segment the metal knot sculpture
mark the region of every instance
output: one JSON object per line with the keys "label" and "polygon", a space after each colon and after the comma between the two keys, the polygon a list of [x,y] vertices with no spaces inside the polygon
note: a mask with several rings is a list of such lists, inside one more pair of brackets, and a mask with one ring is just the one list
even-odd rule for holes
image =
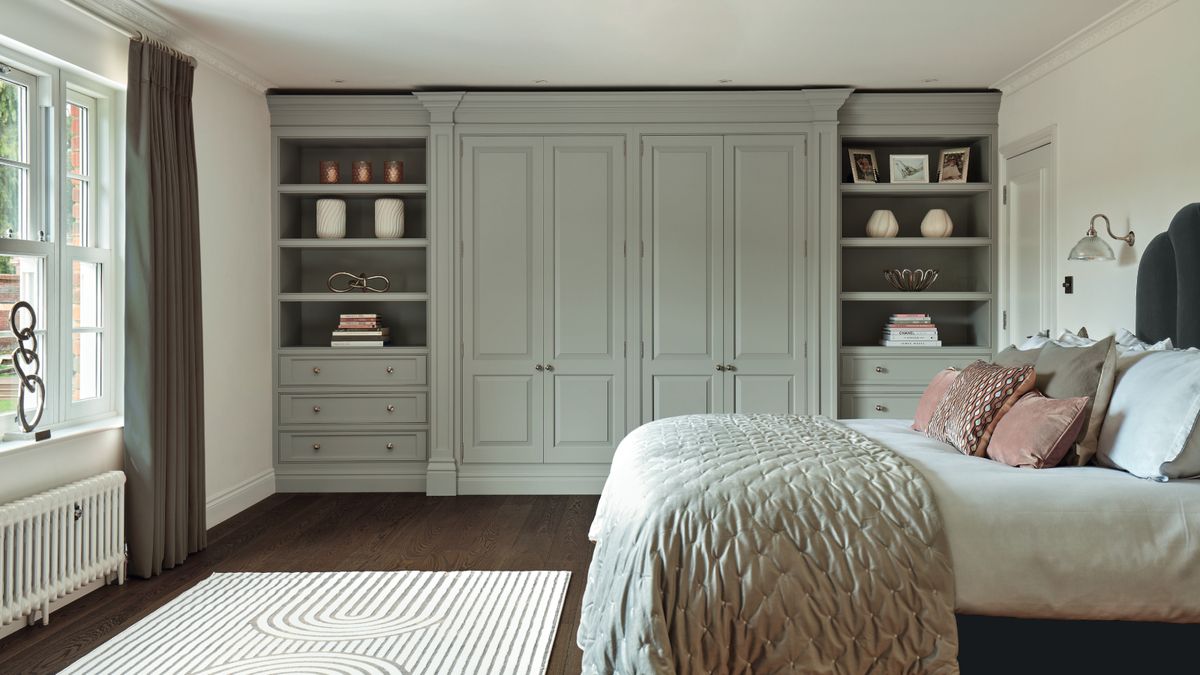
{"label": "metal knot sculpture", "polygon": [[[33,307],[27,302],[21,301],[14,304],[10,313],[10,328],[19,343],[12,355],[13,363],[20,381],[16,414],[19,422],[26,433],[32,432],[40,421],[43,414],[45,401],[45,386],[40,374],[40,359],[37,352],[38,346],[35,330],[37,317]],[[29,420],[26,404],[27,393],[36,396],[35,416]],[[21,319],[23,310],[28,316],[28,324],[23,326]]]}
{"label": "metal knot sculpture", "polygon": [[[387,277],[380,275],[369,276],[365,273],[357,275],[347,272],[336,272],[327,279],[327,286],[330,291],[336,293],[345,293],[357,290],[364,292],[384,293],[390,289],[390,282]],[[377,281],[382,281],[382,288],[371,284]],[[344,288],[339,286],[344,283]]]}

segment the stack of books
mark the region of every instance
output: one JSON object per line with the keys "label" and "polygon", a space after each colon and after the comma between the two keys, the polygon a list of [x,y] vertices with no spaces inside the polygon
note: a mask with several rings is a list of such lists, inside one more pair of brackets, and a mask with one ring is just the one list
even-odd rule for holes
{"label": "stack of books", "polygon": [[337,329],[332,332],[331,347],[382,347],[390,343],[390,329],[381,325],[379,314],[341,314]]}
{"label": "stack of books", "polygon": [[881,345],[891,347],[938,347],[942,346],[938,333],[938,329],[928,314],[902,313],[892,315],[884,329]]}

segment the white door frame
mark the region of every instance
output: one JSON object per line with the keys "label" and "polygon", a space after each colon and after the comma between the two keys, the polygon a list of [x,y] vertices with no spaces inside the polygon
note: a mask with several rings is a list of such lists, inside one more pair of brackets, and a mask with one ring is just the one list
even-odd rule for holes
{"label": "white door frame", "polygon": [[[997,325],[997,339],[995,343],[997,352],[1015,342],[1010,322],[1003,320],[1010,314],[1011,286],[1008,276],[1010,265],[1010,210],[1007,197],[1008,175],[1008,161],[1026,153],[1049,145],[1051,149],[1050,173],[1056,188],[1050,192],[1052,201],[1049,207],[1055,226],[1059,221],[1057,193],[1058,175],[1058,160],[1057,125],[1053,124],[1044,128],[1004,145],[1000,149],[1001,182],[1002,196],[998,222],[1000,226],[997,239],[998,251],[997,297],[1000,301],[1002,319]],[[1043,290],[1043,300],[1052,323],[1047,327],[1054,333],[1057,329],[1057,283],[1059,264],[1057,246],[1057,228],[1043,231],[1043,259],[1050,268],[1046,277],[1054,282]]]}

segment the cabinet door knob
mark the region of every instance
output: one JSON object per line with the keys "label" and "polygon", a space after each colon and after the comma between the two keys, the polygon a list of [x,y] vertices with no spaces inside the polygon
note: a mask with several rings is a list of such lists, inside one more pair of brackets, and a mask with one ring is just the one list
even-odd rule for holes
{"label": "cabinet door knob", "polygon": [[314,405],[312,408],[314,414],[319,414],[321,411],[321,407],[318,405]]}
{"label": "cabinet door knob", "polygon": [[716,371],[720,372],[724,372],[726,368],[725,367],[725,366],[721,364],[717,364],[716,367]]}
{"label": "cabinet door knob", "polygon": [[737,370],[736,366],[732,364],[729,364],[725,366],[725,370],[728,371],[732,372]]}
{"label": "cabinet door knob", "polygon": [[881,374],[885,372],[885,368],[881,366],[876,366],[874,370],[876,371],[874,372]]}
{"label": "cabinet door knob", "polygon": [[544,369],[548,372],[553,372],[555,367],[551,364],[546,364]]}
{"label": "cabinet door knob", "polygon": [[394,373],[394,367],[390,366],[389,366],[387,367],[386,368],[386,374],[390,374]]}
{"label": "cabinet door knob", "polygon": [[321,371],[320,367],[315,366],[311,369],[314,375],[319,375]]}
{"label": "cabinet door knob", "polygon": [[876,404],[874,407],[875,411],[879,412],[883,412],[886,411],[886,407],[880,404]]}
{"label": "cabinet door knob", "polygon": [[541,364],[536,364],[535,366],[535,370],[539,372],[543,371],[545,367]]}
{"label": "cabinet door knob", "polygon": [[313,443],[311,448],[315,451],[319,451],[321,448],[321,444],[319,443]]}
{"label": "cabinet door knob", "polygon": [[396,407],[392,404],[388,404],[386,408],[387,412],[391,413],[394,412],[395,408]]}
{"label": "cabinet door knob", "polygon": [[394,449],[394,445],[391,441],[386,444],[386,449],[390,451]]}

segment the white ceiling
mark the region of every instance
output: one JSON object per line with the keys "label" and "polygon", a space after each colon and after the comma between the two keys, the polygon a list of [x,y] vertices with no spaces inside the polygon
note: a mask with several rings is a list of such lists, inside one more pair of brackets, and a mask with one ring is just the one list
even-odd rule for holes
{"label": "white ceiling", "polygon": [[646,0],[148,0],[140,1],[197,38],[219,49],[274,86],[284,88],[416,89],[434,87],[776,87],[810,85],[847,85],[862,88],[986,88],[1122,4],[1123,0]]}

